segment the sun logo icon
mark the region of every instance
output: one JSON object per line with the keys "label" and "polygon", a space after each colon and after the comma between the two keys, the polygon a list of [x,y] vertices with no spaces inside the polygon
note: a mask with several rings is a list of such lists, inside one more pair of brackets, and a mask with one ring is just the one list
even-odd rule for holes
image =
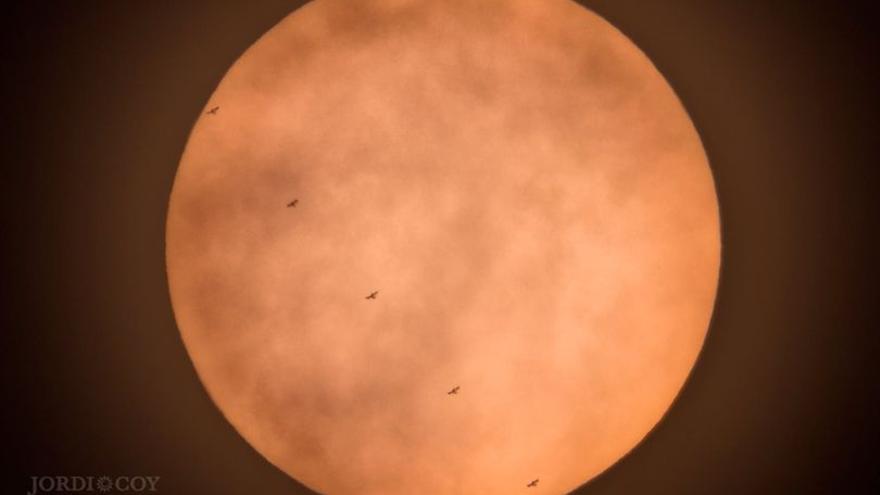
{"label": "sun logo icon", "polygon": [[102,492],[109,492],[112,488],[113,484],[109,477],[105,476],[101,476],[97,481],[97,489]]}

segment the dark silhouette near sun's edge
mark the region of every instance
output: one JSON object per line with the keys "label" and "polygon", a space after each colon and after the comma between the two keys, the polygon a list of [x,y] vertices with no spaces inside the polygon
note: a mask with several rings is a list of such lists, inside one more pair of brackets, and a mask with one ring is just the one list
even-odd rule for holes
{"label": "dark silhouette near sun's edge", "polygon": [[376,299],[379,292],[377,291],[375,291],[370,294],[371,295],[366,296],[365,300],[366,299]]}
{"label": "dark silhouette near sun's edge", "polygon": [[535,479],[527,485],[527,488],[537,487],[538,483],[539,483],[539,479]]}
{"label": "dark silhouette near sun's edge", "polygon": [[447,395],[457,395],[460,388],[460,386],[455,386],[454,388],[447,392]]}
{"label": "dark silhouette near sun's edge", "polygon": [[206,113],[212,115],[216,115],[220,107],[219,106],[215,106],[207,111]]}
{"label": "dark silhouette near sun's edge", "polygon": [[292,207],[296,207],[299,201],[298,199],[294,199],[294,200],[288,203],[287,206],[288,208]]}

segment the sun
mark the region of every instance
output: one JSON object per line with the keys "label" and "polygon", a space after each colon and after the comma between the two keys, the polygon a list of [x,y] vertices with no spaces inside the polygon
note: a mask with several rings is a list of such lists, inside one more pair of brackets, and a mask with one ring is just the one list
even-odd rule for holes
{"label": "sun", "polygon": [[240,57],[209,98],[187,144],[175,181],[167,221],[167,268],[173,306],[183,341],[210,396],[239,433],[272,464],[315,491],[330,494],[456,494],[567,493],[607,469],[641,441],[667,411],[693,367],[708,328],[718,280],[720,241],[717,199],[707,156],[684,106],[652,63],[627,37],[597,15],[568,0],[452,1],[316,0],[286,17]]}

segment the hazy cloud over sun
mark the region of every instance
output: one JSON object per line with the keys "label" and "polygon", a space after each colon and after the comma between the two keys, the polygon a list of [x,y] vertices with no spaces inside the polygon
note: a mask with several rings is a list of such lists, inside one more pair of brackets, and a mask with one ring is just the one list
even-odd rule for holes
{"label": "hazy cloud over sun", "polygon": [[188,350],[209,393],[233,425],[269,461],[316,491],[331,494],[511,494],[540,478],[530,493],[564,493],[597,475],[634,446],[660,419],[689,373],[705,336],[715,295],[720,248],[717,204],[711,174],[697,132],[671,88],[639,49],[607,22],[569,0],[529,1],[317,0],[289,16],[251,47],[230,70],[206,106],[221,109],[198,120],[176,176],[167,225],[167,261],[174,311]]}

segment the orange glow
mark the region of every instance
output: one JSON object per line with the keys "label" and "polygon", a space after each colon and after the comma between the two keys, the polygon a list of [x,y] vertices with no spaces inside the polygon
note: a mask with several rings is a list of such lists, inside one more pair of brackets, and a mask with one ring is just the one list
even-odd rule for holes
{"label": "orange glow", "polygon": [[659,421],[682,386],[702,346],[714,302],[720,255],[718,208],[711,174],[701,142],[684,108],[662,76],[632,42],[605,21],[569,0],[516,1],[318,0],[293,13],[254,44],[230,69],[195,126],[176,177],[167,224],[167,266],[174,310],[186,347],[211,397],[242,436],[272,463],[316,491],[329,494],[555,494],[569,492],[621,459]]}

